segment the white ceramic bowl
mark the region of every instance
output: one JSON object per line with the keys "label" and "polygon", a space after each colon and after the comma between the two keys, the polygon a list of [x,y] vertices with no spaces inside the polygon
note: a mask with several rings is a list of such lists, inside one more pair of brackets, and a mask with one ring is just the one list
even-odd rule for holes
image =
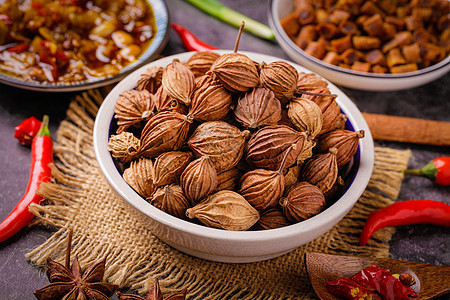
{"label": "white ceramic bowl", "polygon": [[0,82],[15,87],[31,90],[47,92],[65,92],[80,91],[105,86],[120,80],[140,67],[155,59],[161,52],[167,43],[168,37],[169,12],[166,4],[164,0],[146,0],[152,8],[155,17],[156,29],[156,33],[151,43],[144,52],[139,56],[137,60],[124,67],[118,74],[112,76],[92,78],[83,81],[67,83],[63,82],[52,83],[46,82],[27,81],[15,76],[13,76],[0,72]]}
{"label": "white ceramic bowl", "polygon": [[280,46],[292,60],[313,71],[336,84],[346,87],[362,90],[377,91],[391,91],[411,88],[426,84],[446,74],[450,69],[450,56],[438,63],[429,67],[413,72],[397,74],[379,74],[355,71],[329,64],[306,53],[291,40],[285,32],[279,22],[293,10],[293,0],[271,0],[269,15],[269,23]]}
{"label": "white ceramic bowl", "polygon": [[[129,206],[132,212],[157,236],[163,241],[177,249],[188,254],[202,258],[216,261],[238,263],[259,261],[276,257],[288,252],[316,238],[326,232],[345,216],[354,205],[366,187],[372,172],[374,159],[373,140],[368,126],[360,112],[350,99],[334,85],[329,84],[330,91],[338,94],[337,101],[354,130],[365,130],[365,138],[360,140],[359,150],[355,158],[354,177],[350,178],[350,186],[339,200],[319,214],[305,221],[279,229],[241,232],[216,229],[192,223],[172,216],[156,208],[147,202],[140,196],[124,181],[107,149],[107,145],[114,113],[114,106],[119,95],[124,91],[133,89],[142,73],[150,66],[165,66],[176,57],[185,62],[194,52],[188,52],[157,60],[137,70],[124,79],[108,94],[100,108],[95,121],[94,132],[94,141],[95,153],[102,172],[113,189]],[[255,61],[269,63],[280,59],[275,57],[248,52],[239,52],[245,54]],[[298,65],[291,63],[300,71],[310,73],[310,71]],[[217,51],[221,54],[228,53],[232,51]]]}

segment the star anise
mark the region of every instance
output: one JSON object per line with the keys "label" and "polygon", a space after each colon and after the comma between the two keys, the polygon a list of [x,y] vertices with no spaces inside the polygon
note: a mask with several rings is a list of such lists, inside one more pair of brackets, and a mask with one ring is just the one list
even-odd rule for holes
{"label": "star anise", "polygon": [[105,270],[105,266],[106,258],[95,263],[83,272],[79,263],[78,256],[75,257],[71,267],[69,267],[70,263],[70,248],[71,244],[72,230],[69,229],[67,252],[66,253],[66,264],[65,266],[49,258],[47,260],[46,271],[50,284],[38,290],[34,291],[34,295],[41,300],[73,300],[83,299],[90,300],[104,300],[109,299],[118,288],[118,286],[110,283],[102,282]]}
{"label": "star anise", "polygon": [[119,297],[119,300],[185,300],[186,298],[187,290],[186,288],[181,291],[164,298],[162,293],[160,289],[158,278],[156,278],[151,290],[149,292],[146,297],[146,298],[141,297],[137,295],[127,294],[123,294],[119,292],[117,292],[117,296]]}

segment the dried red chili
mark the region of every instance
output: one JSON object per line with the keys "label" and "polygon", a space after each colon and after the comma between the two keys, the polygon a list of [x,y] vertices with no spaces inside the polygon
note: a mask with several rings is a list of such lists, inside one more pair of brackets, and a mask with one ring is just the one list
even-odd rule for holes
{"label": "dried red chili", "polygon": [[434,159],[420,169],[411,169],[403,170],[403,173],[408,174],[422,176],[426,177],[430,179],[435,183],[439,185],[446,186],[450,185],[450,156],[441,156],[443,157],[438,157]]}
{"label": "dried red chili", "polygon": [[199,39],[191,32],[184,27],[178,24],[172,23],[171,26],[177,33],[179,36],[186,50],[191,51],[207,51],[216,50],[218,49],[204,42]]}
{"label": "dried red chili", "polygon": [[330,293],[344,297],[347,299],[375,299],[398,300],[407,300],[411,297],[418,297],[417,293],[408,286],[402,283],[399,279],[392,275],[389,271],[374,265],[362,270],[351,277],[339,278],[332,282],[326,282],[327,289]]}
{"label": "dried red chili", "polygon": [[42,122],[36,118],[32,116],[32,117],[26,119],[16,126],[15,129],[14,137],[19,140],[20,143],[24,145],[31,145],[33,139],[39,131],[40,128],[42,124]]}
{"label": "dried red chili", "polygon": [[41,183],[49,181],[51,178],[51,172],[49,164],[53,161],[53,142],[48,128],[49,116],[44,116],[41,128],[33,140],[31,147],[31,152],[32,158],[30,174],[28,185],[24,195],[13,210],[0,224],[0,243],[11,237],[32,221],[34,215],[27,209],[31,203],[38,203],[44,198],[36,193]]}
{"label": "dried red chili", "polygon": [[380,229],[389,226],[393,226],[419,224],[432,224],[450,227],[450,206],[440,201],[430,200],[422,199],[424,200],[409,200],[397,202],[373,212],[369,216],[362,231],[360,238],[360,245],[365,245],[373,234]]}

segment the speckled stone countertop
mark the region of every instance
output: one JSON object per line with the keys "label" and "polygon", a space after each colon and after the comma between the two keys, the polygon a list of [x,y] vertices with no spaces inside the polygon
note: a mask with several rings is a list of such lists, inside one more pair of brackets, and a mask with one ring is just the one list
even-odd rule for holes
{"label": "speckled stone countertop", "polygon": [[[65,112],[75,93],[53,94],[26,91],[0,84],[0,219],[6,217],[21,197],[27,185],[29,173],[30,155],[29,149],[19,145],[13,137],[14,127],[24,119],[33,115],[39,118],[45,113],[50,116],[50,129],[54,134],[59,124],[65,117]],[[450,73],[437,80],[418,88],[395,92],[371,92],[342,88],[345,93],[354,101],[360,110],[364,112],[413,117],[445,121],[450,121]],[[37,269],[28,263],[24,256],[29,250],[42,243],[52,233],[38,228],[24,229],[13,238],[0,244],[0,299],[18,300],[34,299],[33,291],[48,284],[47,278]],[[410,226],[399,226],[390,243],[392,258],[425,263],[450,265],[450,228],[425,225],[414,225]],[[207,43],[223,49],[233,49],[238,30],[207,15],[182,0],[167,0],[171,20],[186,27]],[[405,177],[398,200],[417,199],[436,199],[450,204],[450,187],[438,187],[427,179],[416,177]],[[410,167],[419,167],[437,156],[450,155],[450,148],[376,141],[377,144],[400,149],[411,149],[413,155],[410,161]],[[226,5],[246,15],[268,25],[267,17],[270,1],[249,0],[245,1],[233,0],[222,0]],[[257,52],[282,58],[289,59],[278,45],[244,33],[240,42],[240,50]],[[178,37],[174,32],[170,32],[169,41],[162,54],[171,55],[185,51]]]}

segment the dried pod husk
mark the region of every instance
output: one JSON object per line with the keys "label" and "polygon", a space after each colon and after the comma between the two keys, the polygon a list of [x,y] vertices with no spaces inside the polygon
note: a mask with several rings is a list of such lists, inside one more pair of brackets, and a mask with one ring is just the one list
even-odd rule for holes
{"label": "dried pod husk", "polygon": [[319,188],[307,182],[300,182],[290,188],[286,196],[280,199],[280,204],[286,217],[292,222],[298,222],[309,218],[321,212],[325,204],[325,198],[323,194]]}
{"label": "dried pod husk", "polygon": [[154,184],[158,186],[162,186],[174,183],[178,180],[181,174],[193,158],[193,154],[190,152],[174,151],[170,151],[160,154],[156,159],[154,165]]}
{"label": "dried pod husk", "polygon": [[297,163],[298,165],[302,165],[305,160],[311,157],[312,157],[314,148],[316,145],[317,144],[315,140],[307,139],[306,139],[303,146],[302,150],[298,156],[297,159]]}
{"label": "dried pod husk", "polygon": [[161,187],[159,187],[149,201],[153,205],[157,208],[165,212],[174,216],[182,219],[186,219],[186,210],[190,207],[192,203],[187,199],[183,192],[181,186],[175,184],[172,184]]}
{"label": "dried pod husk", "polygon": [[331,94],[328,88],[318,88],[309,92],[313,93],[318,95],[311,95],[303,94],[301,98],[305,98],[315,102],[321,109],[323,119],[322,128],[319,134],[320,135],[325,133],[342,127],[345,123],[347,119],[345,115],[341,113],[340,107],[335,100],[336,96]]}
{"label": "dried pod husk", "polygon": [[320,88],[326,88],[329,84],[317,75],[313,73],[308,73],[300,72],[298,78],[297,85],[297,89],[300,89],[306,91],[311,91],[316,90]]}
{"label": "dried pod husk", "polygon": [[331,189],[326,193],[324,194],[326,201],[330,200],[339,196],[339,193],[342,192],[342,189],[345,184],[345,183],[344,179],[340,176],[338,176],[335,183]]}
{"label": "dried pod husk", "polygon": [[155,157],[166,151],[178,150],[186,140],[189,131],[189,127],[193,120],[179,113],[171,111],[163,111],[151,118],[146,124],[141,134],[140,143],[139,154],[148,157]]}
{"label": "dried pod husk", "polygon": [[137,83],[137,85],[136,90],[140,91],[142,90],[146,90],[150,92],[148,93],[155,94],[158,89],[161,85],[162,79],[163,68],[159,66],[153,66],[149,68],[143,73],[142,73]]}
{"label": "dried pod husk", "polygon": [[120,94],[115,105],[115,113],[114,118],[117,119],[117,123],[118,127],[117,132],[118,134],[127,130],[131,126],[148,120],[154,115],[153,111],[155,106],[154,101],[151,94],[146,90],[140,91],[134,90],[124,91],[124,92]]}
{"label": "dried pod husk", "polygon": [[273,207],[277,204],[279,199],[283,194],[285,187],[284,170],[287,158],[295,146],[292,146],[284,155],[283,160],[280,165],[278,170],[276,171],[261,169],[256,169],[248,172],[241,176],[239,193],[254,207],[259,211],[263,210],[269,207]]}
{"label": "dried pod husk", "polygon": [[123,163],[128,162],[134,159],[138,153],[137,151],[139,147],[140,143],[139,139],[134,136],[132,132],[123,132],[119,134],[111,136],[108,142],[108,151],[110,151],[112,156],[118,160]]}
{"label": "dried pod husk", "polygon": [[282,61],[277,61],[267,64],[261,62],[260,69],[260,77],[261,85],[273,91],[276,96],[281,102],[284,107],[289,102],[293,96],[295,90],[296,90],[298,78],[298,73],[297,69],[290,64],[286,62]]}
{"label": "dried pod husk", "polygon": [[192,101],[189,110],[189,114],[197,121],[210,121],[221,120],[228,114],[232,100],[231,94],[218,82],[214,80],[208,75],[204,75],[196,81],[196,89],[192,96]]}
{"label": "dried pod husk", "polygon": [[313,155],[312,157],[305,161],[302,167],[301,174],[300,176],[302,180],[310,183],[317,186],[324,194],[328,192],[332,187],[335,183],[338,176],[338,169],[336,156],[337,148],[331,148],[328,153],[322,154],[324,153]]}
{"label": "dried pod husk", "polygon": [[275,96],[273,92],[265,88],[256,88],[240,97],[234,110],[235,118],[240,124],[247,128],[253,129],[267,125],[276,125],[281,118],[281,105],[279,100]]}
{"label": "dried pod husk", "polygon": [[206,156],[203,156],[190,162],[182,173],[180,178],[180,182],[185,194],[193,203],[197,202],[215,191],[218,183],[217,173],[212,162],[210,158]]}
{"label": "dried pod husk", "polygon": [[289,104],[288,115],[297,130],[302,131],[308,132],[311,139],[314,139],[320,132],[322,128],[323,120],[321,108],[314,102],[310,100],[306,99],[298,98],[293,98]]}
{"label": "dried pod husk", "polygon": [[209,71],[211,67],[214,63],[220,56],[218,53],[207,51],[201,51],[195,53],[190,57],[186,63],[186,65],[193,73],[195,77],[197,77],[205,75],[205,73]]}
{"label": "dried pod husk", "polygon": [[359,143],[359,139],[363,138],[365,134],[363,129],[357,132],[343,129],[338,129],[327,133],[320,136],[318,144],[318,151],[322,153],[333,147],[337,148],[337,153],[336,157],[338,166],[340,168],[347,164],[355,154],[358,148]]}
{"label": "dried pod husk", "polygon": [[209,196],[193,207],[187,209],[186,214],[189,219],[197,218],[200,222],[209,227],[218,228],[227,230],[238,231],[246,230],[252,227],[259,219],[259,212],[254,208],[239,194],[235,192],[226,190],[222,190]]}
{"label": "dried pod husk", "polygon": [[143,157],[136,160],[131,161],[130,166],[124,170],[123,175],[124,180],[140,195],[144,198],[148,198],[152,196],[156,189],[156,187],[153,182],[153,163],[151,159]]}
{"label": "dried pod husk", "polygon": [[216,191],[225,190],[232,190],[232,191],[236,190],[238,184],[239,178],[239,170],[236,168],[232,168],[228,170],[223,172],[222,172],[217,175],[218,177],[218,184],[216,188]]}
{"label": "dried pod husk", "polygon": [[243,54],[233,52],[220,56],[211,67],[211,72],[224,86],[228,90],[232,92],[245,92],[254,87],[259,86],[259,74],[254,62],[250,58]]}
{"label": "dried pod husk", "polygon": [[168,96],[177,101],[178,101],[187,106],[189,106],[191,102],[191,96],[195,88],[195,77],[193,73],[183,64],[177,59],[175,59],[164,68],[162,78],[162,85],[164,89]]}
{"label": "dried pod husk", "polygon": [[287,226],[291,224],[291,223],[284,214],[280,208],[276,207],[272,207],[260,212],[260,218],[256,224],[255,224],[254,228],[258,230],[267,230],[279,228]]}
{"label": "dried pod husk", "polygon": [[285,185],[285,190],[286,190],[298,182],[298,178],[300,174],[301,166],[296,164],[295,164],[289,168],[285,171],[284,177]]}
{"label": "dried pod husk", "polygon": [[162,86],[160,86],[157,91],[153,96],[153,98],[155,105],[155,109],[157,113],[161,112],[162,111],[174,111],[183,114],[187,114],[188,108],[183,104],[178,101],[173,99],[169,97]]}
{"label": "dried pod husk", "polygon": [[199,125],[188,140],[188,145],[194,153],[196,157],[207,156],[210,158],[219,174],[236,166],[243,155],[246,138],[250,133],[247,131],[241,131],[236,127],[229,124],[223,121],[210,121]]}
{"label": "dried pod husk", "polygon": [[270,126],[266,126],[258,130],[249,140],[247,144],[247,161],[260,168],[272,170],[277,170],[282,162],[284,155],[293,144],[295,146],[288,156],[286,163],[286,167],[290,167],[295,163],[298,156],[302,151],[304,142],[307,138],[306,132],[299,132],[292,128],[284,125],[274,125]]}

